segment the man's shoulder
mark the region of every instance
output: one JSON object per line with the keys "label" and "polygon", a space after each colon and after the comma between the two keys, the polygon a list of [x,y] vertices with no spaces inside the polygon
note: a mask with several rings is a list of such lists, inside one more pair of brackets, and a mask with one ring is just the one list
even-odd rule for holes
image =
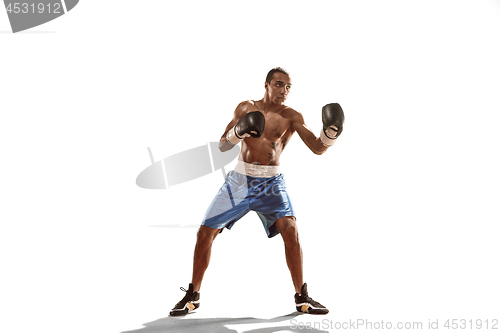
{"label": "man's shoulder", "polygon": [[252,100],[245,100],[241,102],[240,105],[250,105],[255,106],[257,102],[258,101]]}
{"label": "man's shoulder", "polygon": [[245,110],[252,107],[256,107],[256,101],[252,100],[247,100],[240,102],[237,107],[237,109],[244,110]]}
{"label": "man's shoulder", "polygon": [[283,115],[287,117],[288,118],[292,118],[294,117],[301,116],[301,113],[292,108],[288,106],[284,106],[283,110],[281,111]]}

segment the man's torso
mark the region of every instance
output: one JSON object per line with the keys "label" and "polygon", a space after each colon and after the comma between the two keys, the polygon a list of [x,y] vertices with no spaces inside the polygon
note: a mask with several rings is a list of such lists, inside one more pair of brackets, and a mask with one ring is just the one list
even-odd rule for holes
{"label": "man's torso", "polygon": [[277,110],[269,111],[264,109],[262,101],[247,101],[244,106],[247,112],[256,111],[261,111],[265,117],[265,126],[264,133],[258,138],[247,138],[242,142],[241,157],[245,162],[250,163],[266,165],[279,165],[279,158],[294,132],[291,126],[292,122],[292,118],[297,112],[290,108],[284,105]]}

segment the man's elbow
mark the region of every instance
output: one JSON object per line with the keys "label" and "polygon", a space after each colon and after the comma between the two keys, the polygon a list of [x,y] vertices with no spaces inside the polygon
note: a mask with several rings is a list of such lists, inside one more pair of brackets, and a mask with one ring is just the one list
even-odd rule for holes
{"label": "man's elbow", "polygon": [[235,145],[229,142],[225,141],[221,141],[219,144],[219,148],[221,152],[224,152],[229,150],[233,148]]}
{"label": "man's elbow", "polygon": [[328,149],[328,147],[327,147],[322,144],[321,144],[313,147],[311,147],[311,151],[315,154],[317,155],[321,155],[327,151]]}
{"label": "man's elbow", "polygon": [[319,155],[321,155],[328,150],[327,149],[326,147],[324,150],[312,150],[314,154]]}

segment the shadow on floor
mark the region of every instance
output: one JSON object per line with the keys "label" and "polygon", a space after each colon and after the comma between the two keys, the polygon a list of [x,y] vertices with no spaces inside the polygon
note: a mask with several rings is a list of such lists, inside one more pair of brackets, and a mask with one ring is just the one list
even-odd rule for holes
{"label": "shadow on floor", "polygon": [[[162,318],[149,323],[144,324],[145,327],[137,330],[127,331],[121,333],[159,333],[170,332],[174,333],[178,332],[187,333],[235,333],[239,332],[252,333],[270,333],[286,331],[287,332],[316,332],[328,332],[321,330],[315,329],[311,327],[307,328],[306,327],[297,325],[300,321],[298,319],[283,326],[283,321],[291,321],[302,313],[295,312],[290,314],[270,319],[244,318],[216,318],[194,319],[189,319],[189,315],[185,318],[171,317]],[[261,328],[246,330],[241,330],[231,329],[226,326],[241,325],[247,325],[250,324],[258,324]],[[281,323],[278,325],[275,323]]]}

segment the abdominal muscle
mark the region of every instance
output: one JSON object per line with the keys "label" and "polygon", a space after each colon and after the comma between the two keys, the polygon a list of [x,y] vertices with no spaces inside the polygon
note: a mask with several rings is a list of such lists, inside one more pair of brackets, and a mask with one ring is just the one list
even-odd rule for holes
{"label": "abdominal muscle", "polygon": [[258,138],[247,137],[243,141],[239,159],[247,163],[276,166],[279,165],[279,158],[294,131],[290,128],[291,120],[290,112],[286,113],[285,110],[279,113],[265,113],[266,119],[266,127],[264,133]]}
{"label": "abdominal muscle", "polygon": [[[285,146],[282,139],[277,140],[274,142],[264,137],[258,138],[247,138],[243,141],[239,159],[247,163],[257,164],[262,165],[279,165],[279,158]],[[288,140],[284,140],[285,142]]]}

